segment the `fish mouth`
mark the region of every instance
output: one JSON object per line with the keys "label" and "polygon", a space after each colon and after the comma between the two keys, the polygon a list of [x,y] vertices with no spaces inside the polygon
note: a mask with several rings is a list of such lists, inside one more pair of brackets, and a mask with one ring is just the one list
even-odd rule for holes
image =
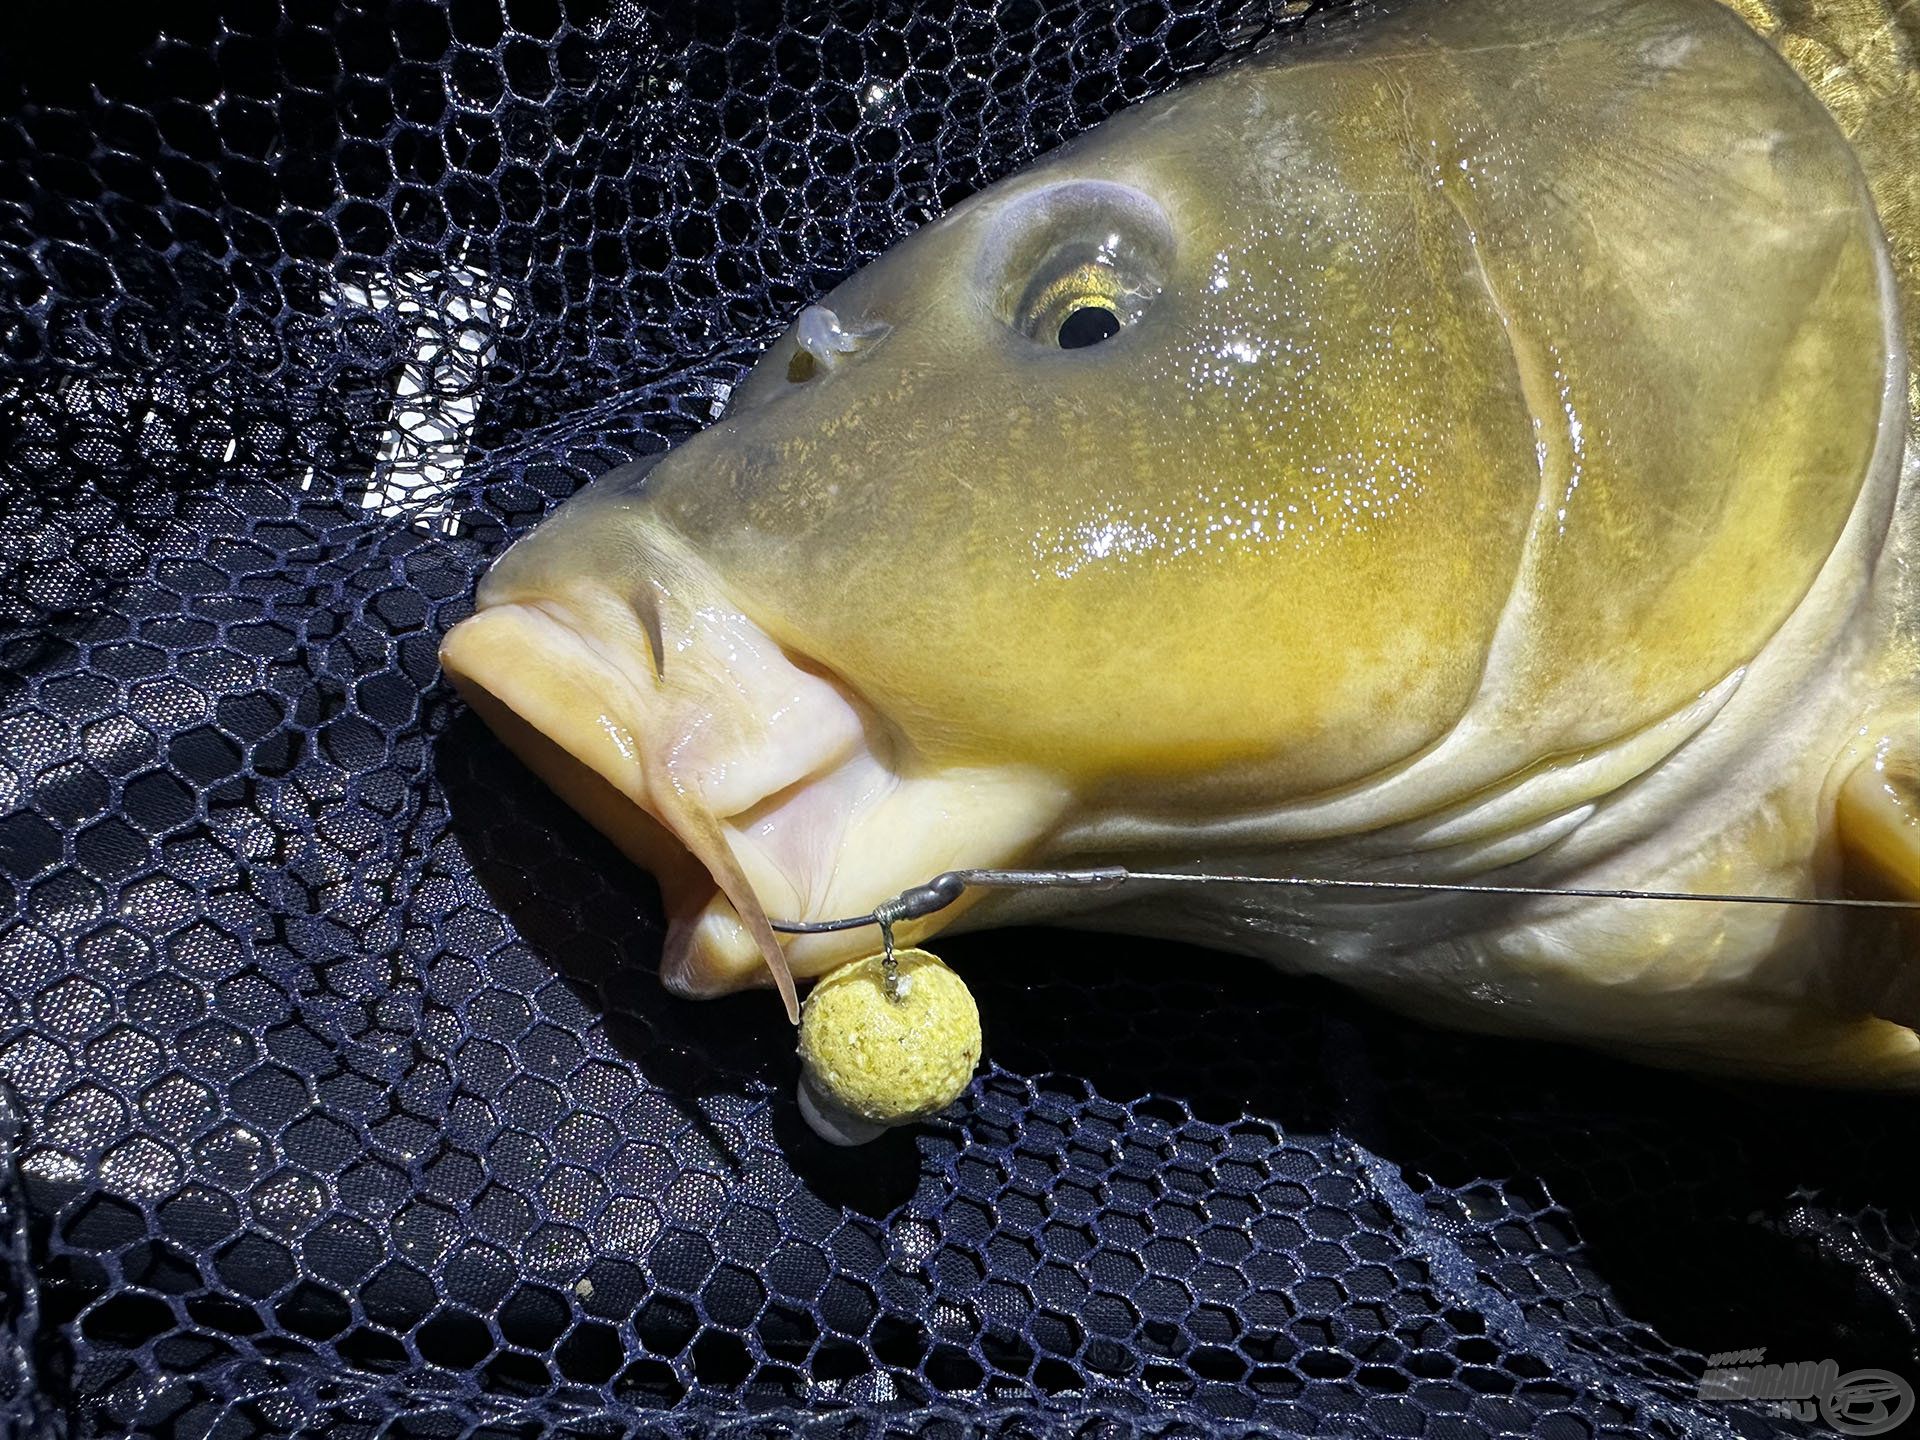
{"label": "fish mouth", "polygon": [[[588,583],[556,593],[483,583],[476,613],[447,632],[441,663],[460,694],[515,754],[658,882],[669,926],[661,965],[663,983],[682,996],[712,996],[773,982],[797,1019],[794,983],[878,949],[878,930],[790,936],[775,934],[770,921],[813,921],[857,914],[947,868],[1010,863],[1030,847],[1064,807],[1056,787],[1030,770],[928,766],[890,726],[838,679],[782,648],[692,568],[668,566],[672,580],[652,583],[638,601]],[[899,943],[914,943],[963,919],[965,901],[936,916],[896,928]]]}

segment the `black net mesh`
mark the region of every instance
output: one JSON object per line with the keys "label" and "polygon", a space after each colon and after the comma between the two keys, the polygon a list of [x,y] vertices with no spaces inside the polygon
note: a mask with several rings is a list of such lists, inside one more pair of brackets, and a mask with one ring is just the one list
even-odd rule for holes
{"label": "black net mesh", "polygon": [[820,1145],[796,1117],[791,1034],[766,995],[689,1005],[653,982],[660,926],[651,884],[516,766],[438,681],[434,648],[490,556],[596,473],[695,431],[794,310],[941,208],[1125,104],[1285,31],[1357,19],[1279,0],[1036,0],[925,13],[901,3],[639,4],[631,0],[165,0],[125,22],[90,5],[15,0],[0,32],[0,552],[0,1101],[0,1401],[18,1433],[89,1435],[1280,1434],[1591,1437],[1801,1433],[1764,1407],[1693,1399],[1707,1350],[1917,1371],[1911,1107],[1882,1099],[1720,1088],[1553,1049],[1436,1034],[1242,961],[1068,935],[992,935],[944,946],[979,994],[991,1063],[951,1116],[853,1155]]}

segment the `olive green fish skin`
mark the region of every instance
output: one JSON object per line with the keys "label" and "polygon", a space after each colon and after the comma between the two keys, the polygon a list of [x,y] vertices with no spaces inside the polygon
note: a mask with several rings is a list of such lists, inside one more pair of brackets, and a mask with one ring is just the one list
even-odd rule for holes
{"label": "olive green fish skin", "polygon": [[[913,238],[827,299],[840,316],[895,328],[855,364],[795,386],[777,350],[702,451],[654,473],[651,500],[783,642],[835,669],[934,755],[1012,756],[1101,776],[1268,766],[1283,798],[1354,781],[1435,742],[1479,689],[1496,625],[1518,590],[1536,609],[1506,682],[1543,755],[1605,740],[1670,711],[1753,653],[1805,591],[1845,522],[1877,439],[1885,364],[1873,225],[1840,134],[1815,100],[1726,17],[1692,5],[1548,6],[1519,1],[1416,9],[1361,33],[1339,57],[1248,67],[1129,113]],[[1136,324],[1096,350],[1065,351],[1019,336],[992,308],[1001,237],[1056,186],[1089,180],[1131,185],[1160,204],[1178,245],[1164,293]],[[1570,653],[1592,673],[1567,685]]]}
{"label": "olive green fish skin", "polygon": [[[781,809],[819,773],[722,820],[766,910],[793,919],[858,910],[951,864],[1065,861],[1796,894],[1833,881],[1833,776],[1870,726],[1914,708],[1888,588],[1909,417],[1898,267],[1880,222],[1860,140],[1754,26],[1714,0],[1433,0],[1246,64],[1129,111],[955,209],[837,288],[760,362],[720,422],[639,477],[608,476],[499,563],[480,607],[556,607],[585,639],[578,688],[592,720],[532,723],[652,814],[624,759],[593,760],[604,731],[645,757],[662,707],[706,718],[730,691],[689,617],[725,611],[856,711],[865,749],[839,819]],[[1843,921],[1727,907],[1421,901],[1356,905],[1223,893],[993,899],[954,919],[1107,925],[1268,955],[1464,1024],[1585,1039],[1663,1061],[1816,1078],[1915,1084],[1920,1042],[1853,982]],[[671,972],[688,992],[758,983],[760,962],[709,913]],[[523,635],[500,620],[490,647],[450,641],[450,669],[527,717],[507,672]],[[1070,350],[1054,340],[1081,287],[1128,321],[1109,340]],[[789,947],[796,973],[816,973],[853,952],[824,938]],[[900,804],[869,823],[887,785],[921,785],[917,830]],[[767,752],[774,718],[737,729]]]}

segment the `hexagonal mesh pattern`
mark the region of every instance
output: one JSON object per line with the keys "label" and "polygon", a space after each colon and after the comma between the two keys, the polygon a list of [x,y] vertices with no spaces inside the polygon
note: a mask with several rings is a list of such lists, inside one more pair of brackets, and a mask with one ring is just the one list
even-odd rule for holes
{"label": "hexagonal mesh pattern", "polygon": [[1244,962],[1081,936],[992,935],[946,945],[980,996],[992,1063],[949,1117],[851,1156],[813,1141],[793,1110],[791,1036],[765,996],[687,1005],[654,983],[660,926],[650,884],[516,766],[438,682],[434,648],[489,556],[595,474],[706,424],[748,361],[797,307],[941,208],[1131,100],[1303,25],[1366,22],[1294,0],[1033,0],[935,13],[894,3],[640,4],[632,0],[165,0],[132,29],[37,0],[13,26],[0,132],[0,860],[1,1211],[7,1222],[0,1399],[18,1432],[181,1435],[1206,1434],[1654,1436],[1800,1433],[1777,1414],[1692,1397],[1709,1349],[1917,1372],[1910,1108],[1882,1100],[1713,1088],[1562,1051],[1434,1034]]}

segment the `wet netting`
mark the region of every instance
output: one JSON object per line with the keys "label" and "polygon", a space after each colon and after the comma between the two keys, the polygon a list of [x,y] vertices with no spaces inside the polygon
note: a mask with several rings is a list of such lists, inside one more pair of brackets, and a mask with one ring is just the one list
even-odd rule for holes
{"label": "wet netting", "polygon": [[652,885],[518,766],[440,682],[434,650],[489,558],[593,476],[708,424],[748,362],[805,302],[943,208],[1118,108],[1243,50],[1358,17],[1257,0],[1016,0],[1003,6],[568,0],[163,0],[125,15],[77,0],[14,0],[0,20],[0,1100],[0,1403],[15,1435],[649,1436],[1756,1436],[1810,1431],[1762,1404],[1696,1398],[1707,1354],[1765,1347],[1767,1358],[1919,1374],[1912,1108],[1883,1099],[1707,1085],[1554,1048],[1443,1035],[1253,964],[1155,944],[1011,933],[943,944],[980,997],[990,1060],[948,1116],[855,1153],[823,1146],[796,1115],[792,1034],[767,994],[688,1004],[655,982],[661,926]]}

